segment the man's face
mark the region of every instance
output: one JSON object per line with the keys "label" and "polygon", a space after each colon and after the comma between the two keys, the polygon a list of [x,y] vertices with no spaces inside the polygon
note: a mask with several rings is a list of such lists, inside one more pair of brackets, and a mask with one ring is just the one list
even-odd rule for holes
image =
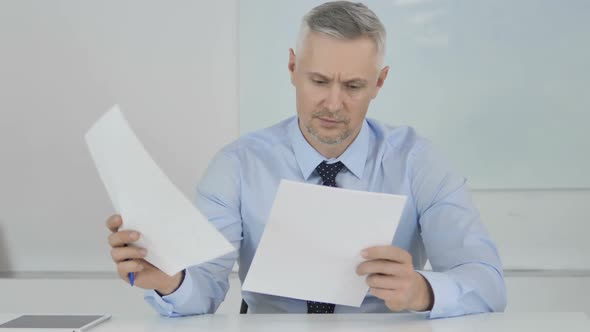
{"label": "man's face", "polygon": [[341,40],[319,33],[311,32],[303,43],[302,48],[296,56],[291,49],[289,64],[289,68],[291,72],[291,81],[296,89],[296,103],[301,129],[305,137],[314,141],[309,143],[327,144],[331,146],[342,144],[348,146],[360,131],[371,100],[375,98],[385,79],[389,68],[378,69],[378,55],[374,42],[368,38],[360,38],[353,40]]}

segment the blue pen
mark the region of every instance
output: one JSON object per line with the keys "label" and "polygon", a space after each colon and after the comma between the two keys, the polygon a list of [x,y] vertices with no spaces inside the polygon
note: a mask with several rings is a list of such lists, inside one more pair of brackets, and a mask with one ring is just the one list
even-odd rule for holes
{"label": "blue pen", "polygon": [[[128,277],[130,281],[130,285],[133,286],[134,286],[134,274],[135,273],[131,272],[129,274],[128,272]],[[130,261],[133,259],[126,259],[126,261]],[[127,247],[128,245],[126,244],[123,246]]]}

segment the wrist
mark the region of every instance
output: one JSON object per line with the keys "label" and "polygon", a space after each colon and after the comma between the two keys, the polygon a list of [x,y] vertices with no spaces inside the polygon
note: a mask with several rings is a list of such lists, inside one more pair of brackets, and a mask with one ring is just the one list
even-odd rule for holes
{"label": "wrist", "polygon": [[169,284],[162,288],[156,289],[156,292],[161,296],[166,296],[171,294],[175,292],[181,285],[184,279],[185,274],[185,270],[183,270],[170,278]]}
{"label": "wrist", "polygon": [[434,303],[434,294],[431,286],[427,279],[419,273],[415,272],[417,274],[418,282],[418,296],[416,296],[415,301],[412,306],[411,310],[418,311],[428,311],[432,310]]}

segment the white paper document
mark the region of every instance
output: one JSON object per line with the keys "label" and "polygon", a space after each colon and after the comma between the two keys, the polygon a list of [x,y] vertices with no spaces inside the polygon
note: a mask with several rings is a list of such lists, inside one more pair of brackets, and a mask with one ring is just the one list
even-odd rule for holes
{"label": "white paper document", "polygon": [[369,288],[365,282],[366,276],[357,276],[356,267],[365,260],[360,253],[363,249],[373,246],[391,244],[406,202],[406,196],[357,191],[295,182],[283,180],[280,185],[259,245],[243,286],[242,290],[298,299],[325,302],[356,307],[360,307]]}
{"label": "white paper document", "polygon": [[132,229],[141,233],[140,240],[134,243],[139,247],[146,248],[148,253],[145,260],[171,276],[190,266],[199,264],[216,258],[236,250],[225,238],[193,205],[168,178],[149,155],[126,121],[118,106],[114,106],[94,124],[85,137],[91,155],[116,211],[123,217],[123,229]]}

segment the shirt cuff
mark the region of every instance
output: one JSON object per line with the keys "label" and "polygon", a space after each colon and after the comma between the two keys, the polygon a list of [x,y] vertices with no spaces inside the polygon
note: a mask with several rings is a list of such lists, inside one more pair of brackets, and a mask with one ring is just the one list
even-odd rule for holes
{"label": "shirt cuff", "polygon": [[193,289],[193,283],[191,275],[188,271],[185,271],[184,279],[178,289],[169,295],[161,296],[154,290],[149,290],[145,292],[144,299],[158,311],[162,315],[173,317],[182,315],[175,311],[175,309],[184,304],[189,300],[192,295]]}
{"label": "shirt cuff", "polygon": [[421,271],[415,271],[422,275],[428,282],[433,290],[434,298],[434,302],[433,307],[430,311],[430,318],[432,319],[437,318],[450,317],[462,315],[462,313],[458,312],[458,299],[460,294],[460,290],[457,287],[456,283],[447,275],[441,272]]}

